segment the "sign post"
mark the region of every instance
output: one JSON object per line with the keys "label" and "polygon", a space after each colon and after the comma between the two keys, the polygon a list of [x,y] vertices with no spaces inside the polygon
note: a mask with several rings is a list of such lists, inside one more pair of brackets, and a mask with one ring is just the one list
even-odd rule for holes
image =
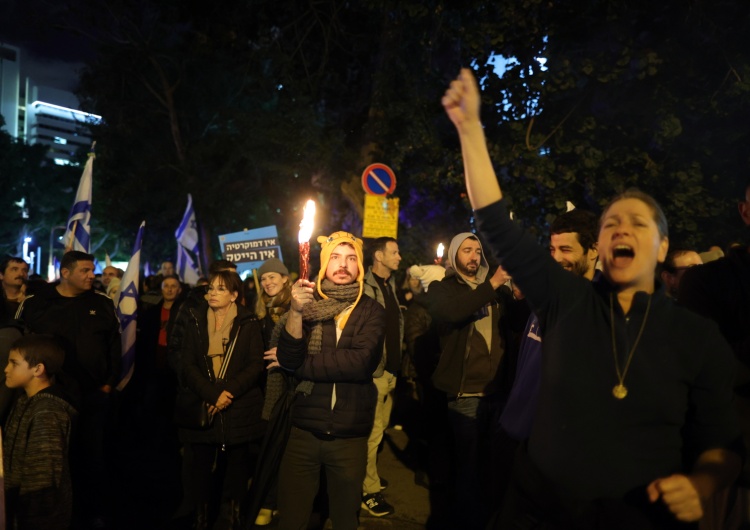
{"label": "sign post", "polygon": [[386,236],[396,238],[398,229],[399,198],[386,198],[396,190],[396,177],[392,169],[383,163],[376,163],[368,166],[362,174],[362,186],[366,193],[365,198],[363,226],[363,237],[374,238]]}

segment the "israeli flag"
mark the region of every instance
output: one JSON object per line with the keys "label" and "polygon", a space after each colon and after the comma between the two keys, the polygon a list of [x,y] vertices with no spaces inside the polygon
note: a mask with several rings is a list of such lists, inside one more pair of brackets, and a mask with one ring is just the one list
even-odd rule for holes
{"label": "israeli flag", "polygon": [[139,297],[140,265],[140,260],[143,230],[145,226],[144,220],[139,228],[133,250],[132,256],[122,279],[117,312],[120,323],[122,351],[122,378],[117,386],[117,390],[122,390],[133,376],[136,339],[137,309]]}
{"label": "israeli flag", "polygon": [[70,212],[66,232],[64,236],[64,241],[66,250],[76,250],[90,253],[90,229],[92,197],[92,183],[93,163],[95,156],[93,151],[88,154],[88,158],[79,184],[74,203]]}
{"label": "israeli flag", "polygon": [[186,284],[195,286],[200,276],[198,269],[194,261],[185,248],[178,244],[176,266],[176,271],[181,280]]}
{"label": "israeli flag", "polygon": [[188,194],[188,204],[182,220],[178,228],[175,233],[175,236],[179,244],[196,255],[199,251],[197,224],[194,208],[193,207],[191,194]]}
{"label": "israeli flag", "polygon": [[177,241],[177,258],[176,262],[177,272],[182,281],[190,285],[195,285],[200,275],[200,270],[190,253],[192,252],[196,257],[199,256],[199,237],[197,229],[197,223],[191,195],[188,193],[188,204],[182,220],[175,234]]}

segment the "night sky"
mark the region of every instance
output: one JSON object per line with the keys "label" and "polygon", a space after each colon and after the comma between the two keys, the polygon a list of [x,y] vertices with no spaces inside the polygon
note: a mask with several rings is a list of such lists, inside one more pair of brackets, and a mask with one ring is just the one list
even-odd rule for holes
{"label": "night sky", "polygon": [[0,42],[22,48],[21,63],[22,80],[28,76],[37,84],[71,91],[75,90],[77,82],[77,71],[83,67],[83,61],[93,53],[85,39],[73,36],[60,28],[60,10],[75,2],[55,3],[45,0],[0,0]]}

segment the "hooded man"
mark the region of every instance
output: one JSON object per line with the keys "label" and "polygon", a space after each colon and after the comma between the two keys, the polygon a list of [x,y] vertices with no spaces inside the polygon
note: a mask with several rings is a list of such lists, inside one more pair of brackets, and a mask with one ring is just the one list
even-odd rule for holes
{"label": "hooded man", "polygon": [[492,435],[493,418],[500,412],[503,400],[500,394],[505,341],[500,329],[500,320],[510,299],[510,291],[500,289],[509,278],[500,267],[490,277],[488,263],[483,253],[481,243],[475,235],[467,232],[454,237],[449,247],[445,278],[439,282],[433,282],[425,299],[425,303],[434,322],[440,326],[441,355],[432,378],[435,387],[446,393],[448,400],[449,422],[454,435],[456,455],[456,506],[468,517],[460,523],[466,528],[483,528],[490,511],[488,495],[490,477],[480,477],[480,469],[491,471],[492,456],[481,448]]}
{"label": "hooded man", "polygon": [[276,359],[281,367],[294,373],[301,382],[297,388],[298,395],[290,409],[292,428],[279,471],[278,505],[280,530],[306,528],[318,487],[321,466],[325,469],[328,485],[330,516],[334,528],[356,530],[367,457],[367,442],[373,425],[377,396],[372,376],[381,359],[386,326],[384,309],[379,303],[363,294],[364,275],[362,241],[349,233],[340,231],[319,239],[321,268],[317,284],[302,279],[293,284],[291,308],[282,318],[283,326],[277,348]]}

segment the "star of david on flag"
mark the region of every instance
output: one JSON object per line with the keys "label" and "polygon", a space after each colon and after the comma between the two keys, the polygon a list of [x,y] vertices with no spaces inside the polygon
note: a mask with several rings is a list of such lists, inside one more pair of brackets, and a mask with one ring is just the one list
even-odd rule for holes
{"label": "star of david on flag", "polygon": [[117,386],[117,390],[121,390],[127,385],[133,374],[135,353],[137,309],[139,296],[140,264],[140,258],[142,242],[142,237],[145,225],[144,220],[139,227],[132,255],[122,279],[117,312],[120,322],[122,350],[122,378]]}

